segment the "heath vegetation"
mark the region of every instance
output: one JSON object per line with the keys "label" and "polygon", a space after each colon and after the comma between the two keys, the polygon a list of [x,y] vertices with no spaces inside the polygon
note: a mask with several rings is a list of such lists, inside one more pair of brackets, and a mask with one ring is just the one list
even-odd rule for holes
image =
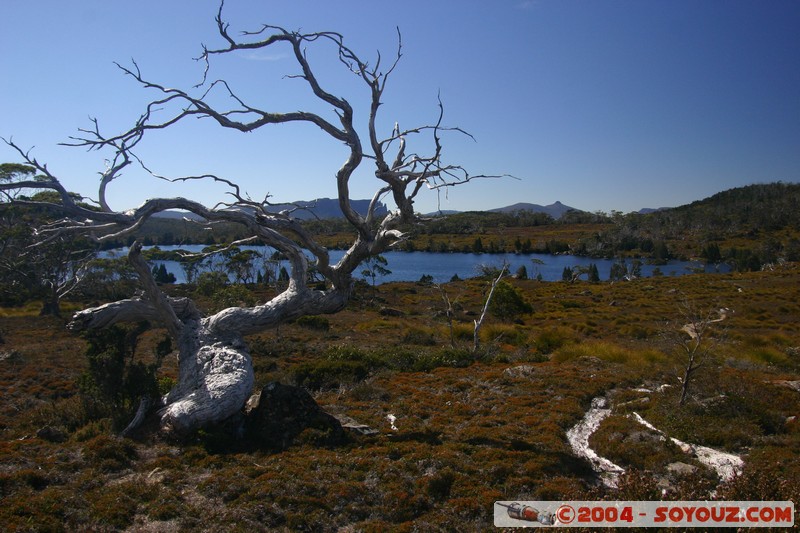
{"label": "heath vegetation", "polygon": [[[153,96],[129,130],[107,135],[95,118],[70,144],[107,154],[95,202],[68,191],[54,170],[8,139],[23,163],[0,164],[0,495],[0,523],[6,531],[394,531],[491,530],[494,500],[685,499],[800,500],[800,345],[799,186],[778,183],[734,189],[688,206],[647,215],[568,212],[559,220],[533,213],[465,213],[428,220],[414,209],[417,194],[463,185],[480,176],[444,159],[443,137],[467,133],[444,124],[442,101],[430,122],[381,131],[384,90],[403,53],[400,38],[395,53],[366,62],[335,32],[301,33],[270,25],[237,34],[226,22],[219,2],[217,45],[201,48],[201,87],[170,88],[146,77],[135,62],[119,69]],[[136,155],[141,143],[194,118],[225,131],[247,132],[296,123],[344,150],[335,181],[341,221],[305,221],[293,215],[294,205],[276,212],[268,198],[256,202],[233,181],[216,175],[164,177],[176,184],[207,180],[228,188],[227,202],[210,207],[186,198],[150,198],[137,208],[115,212],[106,201],[106,187],[137,164],[151,178],[156,165]],[[307,89],[295,112],[277,113],[234,92],[235,83],[209,77],[229,56],[277,48],[294,62],[289,77]],[[487,254],[487,265],[474,277],[438,285],[424,272],[417,283],[379,283],[392,267],[380,253],[396,249]],[[564,269],[564,282],[545,282],[490,262],[495,252],[568,254],[621,259],[609,281],[600,281],[596,267]],[[590,463],[576,454],[566,436],[600,396],[607,398],[611,410],[588,444],[624,469],[615,487],[603,484]],[[268,423],[292,419],[301,403],[322,422],[274,437],[253,431],[253,411],[270,409],[250,394],[277,390],[279,382],[298,400],[273,412]],[[639,277],[642,262],[662,263],[670,258],[696,258],[733,267],[729,273]],[[665,436],[742,456],[743,468],[725,479]],[[329,91],[338,86],[316,62],[324,55],[362,90],[347,98]],[[374,195],[361,212],[348,187],[355,172],[376,178]],[[194,214],[199,232],[154,215],[175,210]],[[177,242],[209,245],[197,255],[143,247]],[[189,283],[178,285],[165,267],[147,260],[179,260]],[[128,260],[96,259],[99,248],[129,246]],[[256,243],[276,251],[268,258],[238,246]],[[339,261],[331,259],[330,247],[347,250]],[[307,146],[291,156],[308,157]]]}
{"label": "heath vegetation", "polygon": [[[127,330],[116,347],[98,351],[98,340],[68,333],[59,318],[40,317],[36,307],[5,310],[0,319],[3,359],[0,365],[3,405],[2,522],[11,530],[139,529],[178,530],[311,529],[394,530],[466,528],[490,530],[492,502],[499,499],[626,498],[705,499],[712,490],[725,499],[796,499],[800,494],[800,428],[796,420],[799,407],[800,338],[797,265],[789,264],[764,272],[650,278],[624,282],[544,282],[506,278],[503,282],[526,303],[525,313],[509,316],[505,306],[486,318],[480,352],[472,353],[472,322],[483,304],[490,277],[446,283],[444,289],[460,296],[453,312],[454,347],[439,288],[426,284],[398,283],[359,287],[352,305],[336,315],[306,318],[249,337],[258,386],[274,381],[304,385],[327,412],[348,417],[377,431],[331,445],[317,429],[306,429],[287,450],[278,452],[232,438],[223,427],[207,429],[176,443],[143,430],[126,439],[116,436],[124,423],[101,405],[128,405],[126,379],[138,367],[140,382],[165,387],[176,378],[175,360],[168,356],[155,368],[165,349],[163,329]],[[698,372],[684,404],[680,406],[682,356],[662,333],[688,296],[699,308],[729,307],[727,335]],[[606,395],[614,409],[590,440],[595,451],[627,469],[616,489],[603,488],[589,464],[573,455],[564,435],[582,417],[594,397]],[[744,462],[742,474],[722,484],[714,472],[630,418],[634,411],[671,437],[742,455]],[[87,376],[123,383],[105,394],[87,384]],[[265,297],[263,285],[242,286],[257,300]],[[676,475],[669,467],[678,462],[693,467]],[[402,316],[384,316],[382,308],[403,309]],[[99,352],[108,355],[103,372],[98,371]],[[188,286],[174,286],[176,292],[199,290]],[[198,294],[199,305],[216,305]]]}

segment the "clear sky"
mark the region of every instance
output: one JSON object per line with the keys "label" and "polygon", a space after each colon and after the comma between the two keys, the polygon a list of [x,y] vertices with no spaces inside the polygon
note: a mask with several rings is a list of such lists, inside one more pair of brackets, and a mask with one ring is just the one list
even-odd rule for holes
{"label": "clear sky", "polygon": [[[382,120],[386,135],[395,121],[407,128],[436,121],[438,93],[445,105],[445,124],[469,130],[476,141],[453,134],[444,138],[447,161],[464,165],[474,173],[510,174],[520,178],[475,182],[439,198],[431,194],[416,202],[419,211],[491,209],[519,202],[547,204],[557,201],[585,210],[624,211],[684,204],[732,187],[773,181],[800,182],[800,1],[794,0],[595,0],[425,0],[383,1],[227,0],[225,12],[235,30],[257,29],[262,22],[305,31],[333,30],[342,33],[350,47],[368,59],[381,49],[385,60],[393,56],[400,27],[404,56],[385,93]],[[144,90],[112,64],[136,60],[145,76],[164,85],[188,89],[202,78],[202,65],[193,61],[204,43],[213,48],[221,44],[213,18],[219,4],[214,0],[4,0],[0,6],[0,134],[27,148],[71,189],[94,198],[105,154],[57,145],[98,119],[103,132],[110,134],[130,128],[154,93]],[[148,137],[137,152],[156,173],[173,176],[212,172],[241,183],[254,199],[269,193],[276,202],[335,196],[334,174],[345,158],[346,150],[310,125],[279,126],[253,135],[221,131],[209,121],[192,122]],[[241,95],[253,98],[254,106],[281,112],[309,108],[309,95],[302,82],[282,76],[298,72],[285,48],[241,54],[216,63],[211,78],[225,77]],[[185,196],[214,204],[224,190],[214,185],[177,186],[130,170],[110,187],[109,202],[116,209],[134,207],[150,196]],[[309,49],[320,78],[348,99],[364,119],[366,94],[326,49]],[[353,197],[369,198],[377,188],[368,167],[353,180]],[[20,160],[4,143],[0,148],[0,163]],[[331,112],[315,103],[311,110]]]}

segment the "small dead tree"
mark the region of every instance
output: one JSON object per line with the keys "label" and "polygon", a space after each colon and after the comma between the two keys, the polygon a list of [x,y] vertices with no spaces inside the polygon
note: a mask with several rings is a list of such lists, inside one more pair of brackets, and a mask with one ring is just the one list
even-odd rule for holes
{"label": "small dead tree", "polygon": [[[482,177],[469,174],[463,167],[443,162],[441,136],[445,131],[467,134],[458,127],[444,128],[441,100],[437,121],[405,130],[396,124],[386,137],[379,134],[377,121],[384,91],[401,58],[402,42],[398,40],[397,53],[387,65],[379,54],[372,65],[347,46],[343,36],[334,32],[302,33],[267,24],[234,37],[223,17],[223,2],[215,19],[222,45],[217,48],[204,47],[200,59],[205,68],[201,85],[187,90],[171,88],[146,78],[134,61],[131,66],[117,66],[144,88],[157,94],[130,129],[110,137],[102,134],[96,119],[68,144],[112,153],[101,177],[95,211],[78,204],[67,192],[56,175],[12,141],[4,139],[40,175],[39,179],[0,183],[0,189],[42,189],[55,191],[61,200],[47,205],[66,217],[37,230],[42,241],[70,234],[86,235],[102,242],[134,235],[144,222],[161,211],[178,209],[192,212],[208,223],[227,222],[243,226],[257,242],[278,250],[291,266],[286,289],[262,305],[228,308],[204,317],[188,298],[169,298],[158,288],[142,255],[139,241],[130,248],[128,258],[144,287],[144,295],[87,309],[74,315],[68,327],[74,331],[106,327],[119,322],[147,320],[165,327],[174,339],[179,350],[179,379],[172,391],[157,403],[162,429],[181,434],[225,419],[240,410],[251,392],[254,380],[253,367],[243,337],[304,315],[334,313],[342,309],[351,297],[354,272],[365,259],[380,254],[402,238],[401,225],[420,221],[413,204],[422,189],[437,191]],[[148,169],[135,152],[142,140],[183,121],[202,117],[223,128],[247,133],[288,123],[302,123],[321,130],[332,142],[345,147],[344,162],[335,174],[339,208],[356,235],[348,250],[337,264],[289,210],[277,213],[269,211],[268,194],[263,201],[253,201],[232,178],[209,174],[170,178],[174,183],[209,179],[227,186],[232,200],[209,207],[185,198],[151,198],[135,209],[115,212],[106,201],[106,190],[125,168],[134,163]],[[335,111],[330,119],[311,111],[275,112],[239,97],[228,80],[210,81],[211,66],[216,57],[278,47],[287,47],[301,74],[289,75],[307,86],[316,100]],[[352,102],[327,90],[311,64],[305,48],[331,46],[335,60],[367,87],[365,138],[356,128]],[[350,203],[350,178],[363,163],[373,164],[377,190],[365,215],[359,214]],[[407,144],[410,137],[430,134],[428,153],[409,151]],[[325,289],[307,283],[312,268],[327,281]],[[397,207],[386,215],[379,215],[378,206],[387,195]],[[223,100],[231,107],[219,107]]]}
{"label": "small dead tree", "polygon": [[488,312],[495,289],[502,279],[507,275],[508,267],[508,263],[504,263],[496,278],[492,280],[482,311],[478,319],[474,319],[473,343],[472,352],[476,354],[480,347],[480,330]]}
{"label": "small dead tree", "polygon": [[713,308],[702,312],[694,303],[684,299],[679,305],[680,322],[669,324],[665,331],[665,336],[668,342],[679,351],[682,357],[682,376],[678,378],[681,384],[680,406],[685,404],[690,386],[695,373],[709,362],[716,348],[722,340],[724,336],[718,325],[733,312],[727,308]]}
{"label": "small dead tree", "polygon": [[[451,348],[456,349],[454,326],[455,308],[444,286],[440,284],[435,284],[434,287],[440,293],[444,306],[444,314],[448,325],[450,344]],[[457,303],[458,298],[456,300]]]}

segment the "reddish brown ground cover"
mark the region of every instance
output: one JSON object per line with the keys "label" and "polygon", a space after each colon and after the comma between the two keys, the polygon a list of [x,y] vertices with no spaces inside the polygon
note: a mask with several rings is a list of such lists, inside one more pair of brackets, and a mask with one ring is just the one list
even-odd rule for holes
{"label": "reddish brown ground cover", "polygon": [[[38,317],[35,306],[0,311],[0,489],[3,500],[0,517],[5,530],[71,531],[78,530],[186,531],[319,530],[367,531],[402,530],[491,530],[494,500],[579,499],[657,499],[668,481],[670,499],[704,499],[718,482],[712,473],[624,416],[635,410],[670,436],[740,454],[745,458],[744,474],[717,489],[720,498],[800,500],[800,422],[800,394],[784,382],[800,380],[800,269],[795,265],[758,273],[642,279],[626,283],[573,284],[512,280],[534,311],[506,324],[490,316],[484,328],[483,351],[471,355],[471,321],[480,307],[487,282],[473,279],[444,286],[456,306],[455,349],[451,345],[439,289],[413,283],[381,285],[374,299],[369,289],[345,311],[318,321],[286,325],[250,338],[259,385],[275,380],[303,383],[329,412],[350,417],[379,431],[373,436],[352,436],[346,444],[330,445],[320,431],[307,430],[288,451],[274,452],[242,446],[221,431],[208,430],[182,443],[164,441],[146,432],[131,440],[113,437],[109,419],[91,419],[75,382],[86,368],[85,341],[65,331],[62,320]],[[677,385],[648,395],[630,389],[677,383],[679,364],[660,333],[678,316],[677,302],[685,296],[703,307],[724,306],[734,310],[712,364],[698,372],[689,403],[679,409]],[[571,454],[565,431],[580,420],[594,397],[606,394],[616,408],[591,439],[594,449],[629,470],[616,491],[599,486],[588,464]],[[139,344],[135,358],[148,361],[162,333],[150,331]],[[666,465],[678,461],[698,466],[697,474],[670,477]],[[160,374],[174,377],[174,364],[167,362]],[[387,316],[382,307],[401,311],[400,316]],[[56,430],[55,437],[40,433],[48,426]]]}

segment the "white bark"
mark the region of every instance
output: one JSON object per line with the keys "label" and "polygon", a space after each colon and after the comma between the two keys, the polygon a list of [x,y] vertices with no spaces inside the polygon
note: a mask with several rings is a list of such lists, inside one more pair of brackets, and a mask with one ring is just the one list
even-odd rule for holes
{"label": "white bark", "polygon": [[219,335],[209,332],[207,319],[184,324],[182,335],[179,341],[179,382],[163,400],[165,407],[159,411],[162,429],[182,435],[196,428],[220,422],[231,416],[240,410],[251,393],[254,381],[254,374],[250,355],[241,337],[235,334]]}
{"label": "white bark", "polygon": [[479,334],[487,313],[496,287],[505,275],[508,267],[506,262],[495,280],[492,281],[489,292],[485,301],[480,317],[474,321],[473,344],[473,352],[477,352],[480,346],[480,338]]}

